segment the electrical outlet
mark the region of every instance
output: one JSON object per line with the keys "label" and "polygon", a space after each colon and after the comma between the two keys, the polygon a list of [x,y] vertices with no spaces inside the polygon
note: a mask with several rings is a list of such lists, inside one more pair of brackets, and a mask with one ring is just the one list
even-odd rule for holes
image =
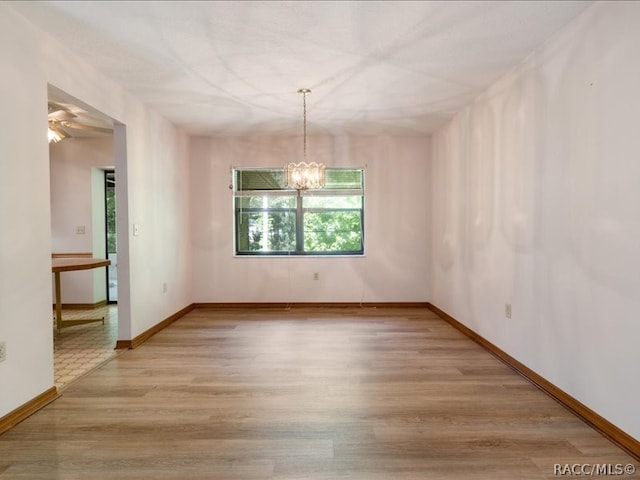
{"label": "electrical outlet", "polygon": [[1,343],[0,341],[0,362],[5,361],[7,352],[6,351],[6,342],[2,341]]}
{"label": "electrical outlet", "polygon": [[76,234],[81,235],[85,235],[86,233],[86,229],[85,225],[81,225],[76,227]]}
{"label": "electrical outlet", "polygon": [[319,274],[318,272],[314,272],[313,275],[313,280],[319,280]]}
{"label": "electrical outlet", "polygon": [[511,319],[512,317],[512,308],[511,304],[505,304],[505,314],[506,318]]}
{"label": "electrical outlet", "polygon": [[163,284],[163,293],[167,293],[167,284],[165,281]]}

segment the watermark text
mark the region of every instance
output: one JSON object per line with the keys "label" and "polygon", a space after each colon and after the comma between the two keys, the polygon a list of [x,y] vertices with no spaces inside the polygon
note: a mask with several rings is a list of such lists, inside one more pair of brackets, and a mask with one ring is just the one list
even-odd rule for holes
{"label": "watermark text", "polygon": [[578,464],[563,464],[555,463],[553,469],[554,476],[574,476],[578,477],[582,476],[587,477],[599,476],[603,475],[614,476],[633,475],[636,471],[636,466],[632,464],[620,464],[596,463],[592,464],[588,463]]}

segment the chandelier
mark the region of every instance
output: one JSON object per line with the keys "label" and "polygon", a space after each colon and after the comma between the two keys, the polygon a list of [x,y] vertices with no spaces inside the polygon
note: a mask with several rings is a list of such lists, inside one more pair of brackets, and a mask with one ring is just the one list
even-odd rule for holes
{"label": "chandelier", "polygon": [[303,161],[299,163],[290,163],[284,168],[286,187],[299,190],[316,189],[325,187],[325,164],[313,162],[307,163],[306,146],[306,95],[311,93],[311,90],[304,88],[297,91],[303,95]]}

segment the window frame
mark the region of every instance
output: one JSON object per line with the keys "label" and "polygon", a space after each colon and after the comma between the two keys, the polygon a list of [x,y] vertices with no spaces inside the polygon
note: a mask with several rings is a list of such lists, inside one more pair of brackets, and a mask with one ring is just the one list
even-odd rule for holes
{"label": "window frame", "polygon": [[[237,167],[232,169],[233,248],[235,257],[310,257],[314,256],[323,257],[335,257],[339,256],[360,257],[365,255],[365,169],[361,167],[327,167],[327,175],[339,170],[359,172],[361,188],[332,188],[308,190],[301,190],[289,189],[284,187],[249,190],[239,189],[238,184],[243,182],[238,180],[244,172],[255,172],[259,171],[276,172],[283,170],[273,167]],[[293,212],[295,237],[294,239],[295,249],[278,251],[258,251],[240,250],[239,240],[240,234],[240,222],[243,215],[248,212],[260,213],[279,212]],[[305,250],[304,223],[306,213],[349,212],[359,212],[359,224],[360,248],[355,250]],[[320,207],[304,207],[304,197],[321,197],[322,196],[342,197],[349,196],[360,197],[360,206],[351,208],[347,207],[324,208]],[[238,205],[238,198],[245,197],[266,197],[264,196],[292,197],[296,198],[294,207],[243,207]]]}

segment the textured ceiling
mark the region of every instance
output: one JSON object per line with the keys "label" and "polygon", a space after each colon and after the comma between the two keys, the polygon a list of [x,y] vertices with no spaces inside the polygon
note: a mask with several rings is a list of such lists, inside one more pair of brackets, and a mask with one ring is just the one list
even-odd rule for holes
{"label": "textured ceiling", "polygon": [[248,132],[291,133],[301,129],[302,97],[295,92],[304,86],[314,92],[307,97],[309,131],[360,134],[392,133],[421,134],[433,131],[503,74],[516,65],[592,2],[572,1],[468,1],[297,1],[287,2],[216,1],[170,2],[96,1],[43,2],[10,2],[19,12],[174,123],[193,133],[239,134]]}

